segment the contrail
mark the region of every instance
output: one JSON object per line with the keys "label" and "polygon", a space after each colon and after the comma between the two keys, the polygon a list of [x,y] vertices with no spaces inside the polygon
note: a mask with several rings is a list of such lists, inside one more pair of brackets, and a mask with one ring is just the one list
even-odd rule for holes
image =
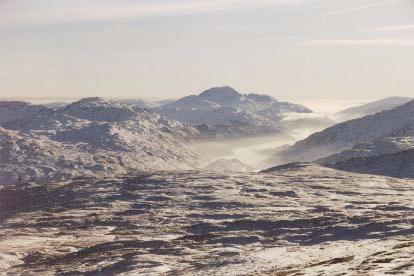
{"label": "contrail", "polygon": [[321,16],[327,16],[336,15],[340,14],[347,13],[364,9],[374,7],[382,6],[391,4],[400,1],[398,0],[392,0],[390,1],[382,2],[374,4],[367,5],[353,8],[343,10],[330,12],[324,14]]}

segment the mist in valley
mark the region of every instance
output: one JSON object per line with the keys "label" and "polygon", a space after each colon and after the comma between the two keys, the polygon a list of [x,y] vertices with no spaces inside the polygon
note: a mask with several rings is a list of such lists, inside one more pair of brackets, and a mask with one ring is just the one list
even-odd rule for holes
{"label": "mist in valley", "polygon": [[278,158],[278,150],[282,148],[293,144],[298,141],[302,140],[313,134],[333,125],[337,122],[337,118],[334,114],[343,109],[364,104],[371,100],[333,98],[327,99],[317,99],[306,99],[302,101],[312,108],[314,112],[309,114],[293,113],[287,113],[282,120],[285,132],[284,134],[275,134],[251,137],[247,137],[234,139],[216,139],[209,141],[195,142],[194,146],[204,157],[200,164],[199,168],[202,169],[209,164],[217,160],[238,160],[257,171],[263,170],[282,163]]}
{"label": "mist in valley", "polygon": [[414,104],[413,91],[414,7],[411,0],[124,0],[64,0],[0,0],[0,275],[174,276],[297,276],[414,275]]}
{"label": "mist in valley", "polygon": [[289,135],[268,135],[264,136],[233,139],[217,141],[206,141],[195,143],[194,146],[198,152],[202,153],[204,160],[200,164],[200,169],[203,169],[207,165],[219,159],[225,159],[227,160],[236,159],[258,171],[271,167],[278,164],[271,160],[274,156],[278,148],[295,143],[295,142],[305,138],[314,132],[321,130],[321,128],[305,128],[301,129],[296,129],[289,132]]}

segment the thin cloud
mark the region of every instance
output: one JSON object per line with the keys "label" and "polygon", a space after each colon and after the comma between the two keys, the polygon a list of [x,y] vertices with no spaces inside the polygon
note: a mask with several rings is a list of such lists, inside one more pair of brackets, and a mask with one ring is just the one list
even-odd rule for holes
{"label": "thin cloud", "polygon": [[111,30],[111,31],[116,32],[120,31],[124,26],[126,24],[118,24],[114,26]]}
{"label": "thin cloud", "polygon": [[330,39],[310,40],[301,42],[295,45],[299,47],[310,47],[333,46],[414,46],[414,39],[404,38],[390,38],[388,39]]}
{"label": "thin cloud", "polygon": [[386,32],[403,31],[413,31],[414,29],[414,24],[412,25],[404,25],[392,26],[376,28],[365,30],[361,32]]}
{"label": "thin cloud", "polygon": [[347,13],[351,13],[357,11],[375,7],[383,6],[392,4],[397,2],[400,0],[393,0],[389,1],[383,2],[373,4],[356,7],[347,9],[329,12],[322,15],[324,17],[330,16],[343,14]]}
{"label": "thin cloud", "polygon": [[86,2],[78,2],[77,0],[57,2],[52,1],[53,5],[48,8],[44,8],[49,1],[42,0],[42,5],[33,7],[29,5],[21,7],[16,7],[12,13],[4,14],[0,17],[0,22],[8,23],[60,23],[84,21],[109,20],[116,19],[131,19],[149,16],[174,15],[191,14],[232,10],[261,8],[280,5],[294,5],[302,3],[306,0],[263,0],[259,1],[247,0],[204,0],[188,1],[184,0],[176,1],[164,1],[154,4],[132,3],[128,1],[123,1],[109,2],[104,3],[94,0]]}

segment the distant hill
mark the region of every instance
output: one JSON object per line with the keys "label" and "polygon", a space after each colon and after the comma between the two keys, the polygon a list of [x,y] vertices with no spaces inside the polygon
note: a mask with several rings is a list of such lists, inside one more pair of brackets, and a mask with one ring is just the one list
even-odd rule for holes
{"label": "distant hill", "polygon": [[369,142],[358,144],[351,148],[324,158],[317,160],[318,163],[325,165],[334,164],[340,162],[344,162],[351,159],[360,158],[364,158],[388,154],[392,154],[407,150],[414,148],[414,136],[396,136],[394,137],[386,137],[374,140]]}
{"label": "distant hill", "polygon": [[135,99],[117,99],[119,100],[114,100],[119,103],[126,104],[134,106],[141,108],[146,109],[156,108],[170,103],[174,101],[172,100],[157,100],[151,101],[153,100]]}
{"label": "distant hill", "polygon": [[292,146],[282,150],[278,154],[281,163],[312,161],[351,149],[359,144],[368,143],[389,137],[409,137],[414,136],[414,100],[396,108],[361,118],[348,121],[335,125],[320,132],[314,134],[303,140],[296,143]]}
{"label": "distant hill", "polygon": [[360,173],[381,175],[402,178],[414,178],[414,148],[412,149],[403,151],[395,153],[376,156],[365,157],[349,159],[349,160],[330,165],[329,167],[341,170]]}
{"label": "distant hill", "polygon": [[49,102],[51,103],[42,104],[45,106],[51,108],[57,108],[55,109],[63,108],[69,104],[68,102]]}
{"label": "distant hill", "polygon": [[414,98],[402,97],[390,97],[376,101],[363,105],[346,109],[334,114],[335,118],[342,121],[363,117],[368,115],[372,115],[382,111],[389,110],[407,103]]}
{"label": "distant hill", "polygon": [[203,168],[203,170],[212,171],[217,171],[226,172],[224,171],[233,172],[250,172],[254,171],[254,169],[248,165],[236,159],[219,159],[208,165]]}

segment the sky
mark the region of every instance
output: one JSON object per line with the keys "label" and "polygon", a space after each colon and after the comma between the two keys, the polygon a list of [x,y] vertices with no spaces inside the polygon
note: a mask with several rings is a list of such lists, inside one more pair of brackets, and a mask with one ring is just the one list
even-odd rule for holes
{"label": "sky", "polygon": [[77,97],[98,96],[114,98],[173,98],[199,93],[211,87],[229,85],[242,92],[268,94],[280,99],[321,98],[381,98],[391,96],[414,96],[414,0],[123,0],[0,0],[0,98],[33,97]]}

